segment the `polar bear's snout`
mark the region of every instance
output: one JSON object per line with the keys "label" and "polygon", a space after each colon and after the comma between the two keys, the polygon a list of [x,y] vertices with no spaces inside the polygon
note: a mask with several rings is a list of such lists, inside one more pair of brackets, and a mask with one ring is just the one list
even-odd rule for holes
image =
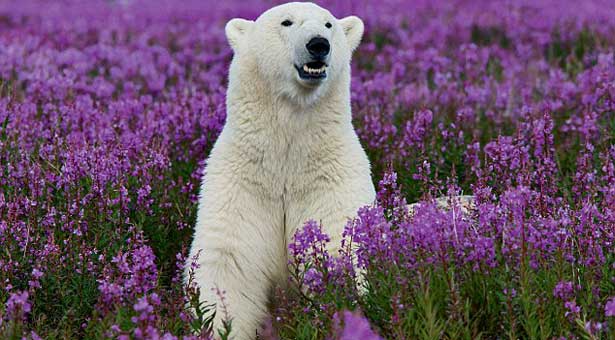
{"label": "polar bear's snout", "polygon": [[326,38],[320,37],[314,37],[306,44],[306,48],[310,54],[315,60],[319,61],[323,61],[328,55],[330,51],[330,46],[329,42]]}
{"label": "polar bear's snout", "polygon": [[304,56],[305,63],[304,61],[301,65],[295,65],[299,75],[302,80],[307,81],[312,84],[316,84],[323,80],[327,77],[327,72],[328,62],[331,50],[331,47],[328,39],[319,35],[317,35],[309,39],[309,40],[305,45],[305,51],[300,54]]}

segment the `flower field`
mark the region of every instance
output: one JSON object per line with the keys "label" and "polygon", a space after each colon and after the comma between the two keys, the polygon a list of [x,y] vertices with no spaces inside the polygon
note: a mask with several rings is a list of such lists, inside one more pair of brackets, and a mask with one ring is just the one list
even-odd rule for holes
{"label": "flower field", "polygon": [[[315,221],[308,221],[289,246],[289,282],[273,292],[270,313],[260,339],[615,339],[615,4],[611,1],[468,1],[339,0],[318,2],[338,17],[356,14],[366,23],[365,36],[353,59],[352,100],[354,126],[370,159],[378,192],[377,203],[358,211],[357,218],[347,224],[340,255],[324,251],[328,238]],[[228,67],[232,54],[224,35],[224,24],[234,16],[253,19],[278,1],[43,1],[0,1],[0,339],[31,339],[145,339],[210,338],[208,305],[197,302],[198,289],[183,273],[195,219],[198,190],[208,153],[225,121],[225,97]],[[451,197],[462,194],[476,195],[475,208],[463,212]],[[351,248],[365,277],[357,288]],[[432,199],[448,196],[454,208],[442,211]],[[422,202],[411,214],[407,202]]]}

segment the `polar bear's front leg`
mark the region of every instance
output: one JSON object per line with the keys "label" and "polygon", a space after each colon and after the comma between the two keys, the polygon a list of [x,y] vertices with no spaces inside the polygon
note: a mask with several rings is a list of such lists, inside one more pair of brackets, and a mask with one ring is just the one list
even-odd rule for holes
{"label": "polar bear's front leg", "polygon": [[[208,192],[204,192],[200,204],[195,236],[191,251],[192,255],[202,249],[198,262],[200,266],[195,272],[195,280],[200,287],[200,299],[205,305],[216,303],[216,314],[213,325],[215,334],[222,326],[222,320],[227,317],[232,321],[231,338],[236,340],[253,339],[267,313],[267,304],[272,286],[276,281],[283,280],[286,267],[281,208],[272,203],[252,195],[236,186],[230,185],[223,190],[218,190],[216,197],[208,196]],[[214,189],[215,184],[210,182],[208,189]],[[218,292],[223,292],[222,298]]]}
{"label": "polar bear's front leg", "polygon": [[[299,199],[292,201],[287,210],[287,231],[286,235],[288,242],[292,243],[296,231],[303,226],[306,221],[314,220],[321,224],[323,230],[330,238],[326,251],[333,256],[339,256],[344,229],[348,221],[356,217],[358,209],[364,206],[373,204],[375,199],[375,191],[369,177],[359,175],[346,182],[345,185],[324,183],[319,190],[315,190]],[[357,267],[356,256],[352,253],[355,270],[357,289],[361,295],[365,290],[364,279],[365,271]]]}

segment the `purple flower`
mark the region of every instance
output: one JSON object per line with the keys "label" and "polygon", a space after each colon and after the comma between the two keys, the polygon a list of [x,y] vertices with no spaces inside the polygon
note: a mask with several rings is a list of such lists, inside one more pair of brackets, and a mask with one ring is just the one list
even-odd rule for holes
{"label": "purple flower", "polygon": [[564,301],[567,301],[573,298],[576,290],[575,286],[572,282],[568,281],[562,281],[557,284],[553,291],[553,296],[554,296]]}
{"label": "purple flower", "polygon": [[430,130],[433,118],[433,113],[429,110],[422,110],[415,113],[413,118],[411,121],[407,121],[404,131],[404,135],[402,141],[402,148],[406,148],[401,152],[404,156],[414,151],[412,148],[417,148],[421,149],[425,147],[424,139],[429,131]]}
{"label": "purple flower", "polygon": [[[344,311],[342,314],[343,318],[342,322],[343,326],[338,332],[334,339],[343,340],[352,340],[356,339],[373,340],[379,340],[383,338],[372,330],[368,320],[364,316],[357,312]],[[334,318],[339,324],[339,312],[335,314]]]}
{"label": "purple flower", "polygon": [[314,258],[322,256],[325,260],[330,258],[325,246],[330,242],[330,237],[323,232],[321,227],[315,220],[310,220],[305,223],[302,229],[297,230],[294,236],[293,241],[289,246],[290,253],[295,260],[303,264],[311,257],[315,257]]}
{"label": "purple flower", "polygon": [[153,307],[149,304],[147,297],[143,297],[139,299],[138,299],[137,303],[133,307],[136,312],[143,313],[150,313],[153,311]]}
{"label": "purple flower", "polygon": [[574,300],[570,301],[566,301],[564,305],[567,310],[566,315],[573,318],[580,313],[581,309],[580,306],[578,306]]}
{"label": "purple flower", "polygon": [[605,312],[605,316],[610,317],[615,317],[615,297],[612,297],[606,301],[608,302],[606,303],[604,308]]}
{"label": "purple flower", "polygon": [[27,291],[19,291],[9,294],[9,298],[6,302],[5,312],[9,319],[15,320],[19,320],[23,318],[32,311],[32,306],[29,300],[29,295]]}

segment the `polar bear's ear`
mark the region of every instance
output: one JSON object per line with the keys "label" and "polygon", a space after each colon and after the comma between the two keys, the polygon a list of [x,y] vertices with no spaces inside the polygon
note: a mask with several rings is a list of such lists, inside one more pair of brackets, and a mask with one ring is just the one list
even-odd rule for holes
{"label": "polar bear's ear", "polygon": [[253,21],[242,19],[236,18],[231,20],[226,24],[225,29],[226,36],[229,43],[232,49],[235,50],[239,46],[240,42],[245,34],[250,28],[254,23]]}
{"label": "polar bear's ear", "polygon": [[345,35],[350,46],[351,50],[353,50],[357,48],[361,40],[364,30],[364,25],[361,19],[355,16],[349,16],[339,20],[339,23],[343,29]]}

